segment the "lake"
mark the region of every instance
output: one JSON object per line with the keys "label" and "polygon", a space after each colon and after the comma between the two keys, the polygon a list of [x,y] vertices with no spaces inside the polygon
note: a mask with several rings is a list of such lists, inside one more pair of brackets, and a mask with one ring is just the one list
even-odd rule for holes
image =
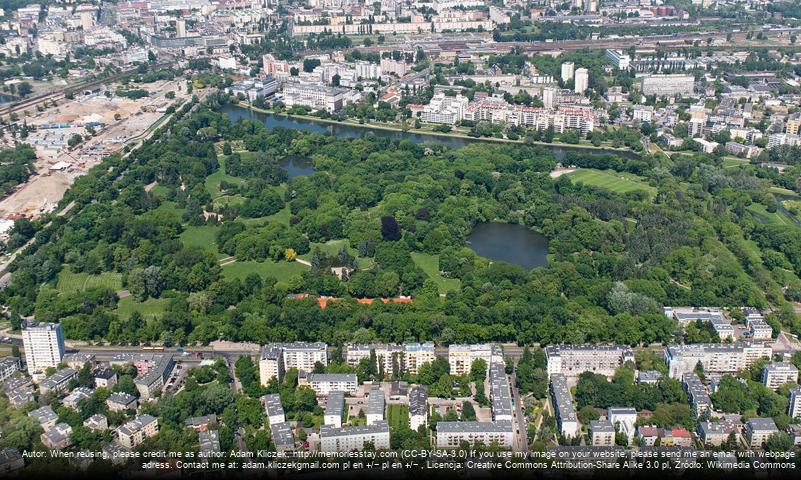
{"label": "lake", "polygon": [[529,270],[535,267],[547,267],[548,242],[546,237],[523,226],[499,222],[484,222],[476,225],[471,232],[467,239],[467,246],[477,254],[488,259],[516,264]]}
{"label": "lake", "polygon": [[[443,136],[381,129],[337,123],[332,123],[296,118],[268,113],[255,112],[249,109],[235,105],[227,104],[220,110],[231,122],[235,122],[242,118],[262,121],[269,130],[278,127],[296,130],[301,130],[321,134],[330,134],[342,138],[360,138],[369,132],[377,136],[398,140],[407,139],[417,143],[434,143],[443,144],[453,148],[459,148],[475,142],[492,142],[492,140],[486,139]],[[539,145],[553,152],[557,161],[562,161],[567,151],[591,154],[613,154],[628,158],[640,158],[636,153],[627,151],[620,151],[558,145]]]}
{"label": "lake", "polygon": [[287,171],[288,177],[290,179],[298,177],[311,175],[315,170],[313,163],[310,159],[300,156],[287,156],[279,161],[279,165]]}

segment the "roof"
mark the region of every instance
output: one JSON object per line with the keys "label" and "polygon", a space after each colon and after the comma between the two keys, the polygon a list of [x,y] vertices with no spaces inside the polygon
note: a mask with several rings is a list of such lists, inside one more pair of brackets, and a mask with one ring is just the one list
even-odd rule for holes
{"label": "roof", "polygon": [[615,433],[615,428],[609,420],[602,419],[600,420],[594,420],[590,421],[590,430],[594,433]]}
{"label": "roof", "polygon": [[770,431],[774,432],[779,430],[772,418],[753,418],[747,421],[747,425],[751,431]]}
{"label": "roof", "polygon": [[309,375],[309,382],[348,382],[357,383],[357,374],[316,374],[314,373]]}
{"label": "roof", "polygon": [[503,433],[513,431],[512,423],[509,421],[487,422],[465,421],[439,421],[436,427],[438,433],[461,433],[465,432],[480,433]]}
{"label": "roof", "polygon": [[268,416],[284,415],[284,410],[282,406],[280,396],[277,394],[268,394],[261,397],[262,404],[264,405],[266,412]]}
{"label": "roof", "polygon": [[427,415],[428,410],[427,401],[428,397],[427,390],[424,386],[417,386],[412,388],[409,395],[409,415]]}
{"label": "roof", "polygon": [[384,392],[378,389],[374,389],[370,391],[368,398],[368,403],[367,414],[372,415],[382,415],[383,417],[385,406],[385,397]]}
{"label": "roof", "polygon": [[344,396],[344,392],[338,391],[334,391],[329,393],[325,408],[325,415],[341,415],[344,407],[345,401]]}
{"label": "roof", "polygon": [[273,441],[276,447],[290,448],[294,448],[295,444],[294,437],[292,430],[287,422],[282,422],[270,425]]}
{"label": "roof", "polygon": [[389,424],[384,420],[380,420],[371,425],[357,426],[350,426],[336,427],[328,425],[324,425],[320,427],[320,437],[323,438],[352,436],[353,435],[360,435],[384,433],[389,433]]}

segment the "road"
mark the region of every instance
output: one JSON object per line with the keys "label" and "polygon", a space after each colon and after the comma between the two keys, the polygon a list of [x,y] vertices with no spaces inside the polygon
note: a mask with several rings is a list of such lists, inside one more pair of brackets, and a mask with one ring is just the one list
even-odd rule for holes
{"label": "road", "polygon": [[513,444],[513,450],[517,452],[528,452],[528,425],[526,417],[523,411],[522,401],[519,390],[516,386],[516,373],[509,376],[510,385],[512,386],[511,391],[512,401],[514,406],[513,419],[513,424],[515,427],[515,434]]}

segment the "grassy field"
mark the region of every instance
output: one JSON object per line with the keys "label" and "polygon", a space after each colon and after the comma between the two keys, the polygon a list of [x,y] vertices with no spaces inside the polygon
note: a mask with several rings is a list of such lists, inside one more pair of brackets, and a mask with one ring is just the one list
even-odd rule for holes
{"label": "grassy field", "polygon": [[305,271],[308,271],[308,267],[296,262],[284,262],[286,261],[275,262],[268,260],[264,262],[249,261],[237,262],[223,266],[222,271],[225,278],[230,280],[236,278],[243,280],[251,273],[256,273],[263,277],[272,277],[281,282],[285,283],[294,277],[298,276]]}
{"label": "grassy field", "polygon": [[139,311],[144,318],[157,318],[163,315],[170,300],[166,298],[155,299],[151,298],[143,302],[138,301],[135,297],[130,296],[121,299],[118,303],[116,311],[121,318],[126,319],[135,311]]}
{"label": "grassy field", "polygon": [[201,226],[192,226],[186,227],[180,238],[181,242],[187,247],[196,247],[209,252],[220,258],[228,256],[219,252],[216,244],[215,237],[218,226],[203,225]]}
{"label": "grassy field", "polygon": [[374,265],[374,261],[370,258],[358,257],[358,251],[350,246],[348,239],[342,239],[338,240],[333,240],[323,243],[310,243],[311,251],[298,257],[304,260],[311,261],[314,249],[318,248],[327,254],[333,256],[337,255],[344,247],[348,252],[348,253],[356,257],[356,262],[359,268],[364,269],[369,269]]}
{"label": "grassy field", "polygon": [[727,169],[748,165],[750,162],[749,160],[731,156],[726,156],[723,159],[722,166]]}
{"label": "grassy field", "polygon": [[390,428],[392,429],[404,426],[408,428],[409,422],[409,409],[408,405],[398,404],[388,405],[387,414],[387,418]]}
{"label": "grassy field", "polygon": [[163,211],[170,212],[177,216],[180,219],[185,209],[178,208],[175,202],[169,201],[163,201],[156,210],[159,211]]}
{"label": "grassy field", "polygon": [[220,190],[220,182],[224,180],[227,182],[239,184],[244,183],[244,180],[240,178],[231,176],[226,173],[225,166],[225,156],[219,156],[219,160],[220,166],[216,172],[206,177],[204,185],[206,189],[212,197],[213,199],[217,199],[222,193]]}
{"label": "grassy field", "polygon": [[579,169],[566,175],[574,182],[581,182],[585,184],[607,189],[617,193],[625,193],[638,190],[646,191],[652,197],[655,195],[657,190],[644,182],[642,178],[636,175],[624,172],[617,172],[610,170],[603,171],[595,169]]}
{"label": "grassy field", "polygon": [[435,281],[441,294],[453,291],[458,291],[460,288],[460,279],[449,279],[445,278],[440,274],[439,263],[439,256],[414,252],[411,253],[412,259],[417,266],[421,268],[428,277]]}
{"label": "grassy field", "polygon": [[755,203],[748,206],[747,209],[756,214],[763,219],[766,224],[773,225],[791,225],[792,223],[790,219],[789,219],[779,211],[773,212],[768,212],[765,205]]}
{"label": "grassy field", "polygon": [[122,290],[122,274],[114,272],[106,272],[96,275],[91,275],[87,273],[73,273],[67,265],[58,275],[56,288],[61,292],[66,293],[70,293],[78,291],[85,291],[86,289],[104,287],[114,291]]}

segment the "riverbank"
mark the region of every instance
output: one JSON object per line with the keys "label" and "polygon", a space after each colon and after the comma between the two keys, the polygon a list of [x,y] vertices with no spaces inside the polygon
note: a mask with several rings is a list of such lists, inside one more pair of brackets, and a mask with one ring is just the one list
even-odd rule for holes
{"label": "riverbank", "polygon": [[560,142],[544,142],[540,141],[526,142],[522,140],[514,140],[505,138],[485,137],[473,137],[465,134],[449,132],[438,132],[431,130],[423,130],[410,128],[405,130],[399,126],[385,124],[363,123],[320,118],[312,115],[301,115],[285,113],[279,113],[255,107],[238,101],[232,105],[257,113],[283,118],[306,121],[316,123],[358,128],[370,130],[377,130],[405,134],[447,138],[474,142],[479,141],[512,144],[522,144],[554,148],[560,148],[566,150],[588,150],[603,153],[615,153],[640,157],[639,153],[627,148],[619,148],[608,146],[595,146],[591,144],[571,144]]}

